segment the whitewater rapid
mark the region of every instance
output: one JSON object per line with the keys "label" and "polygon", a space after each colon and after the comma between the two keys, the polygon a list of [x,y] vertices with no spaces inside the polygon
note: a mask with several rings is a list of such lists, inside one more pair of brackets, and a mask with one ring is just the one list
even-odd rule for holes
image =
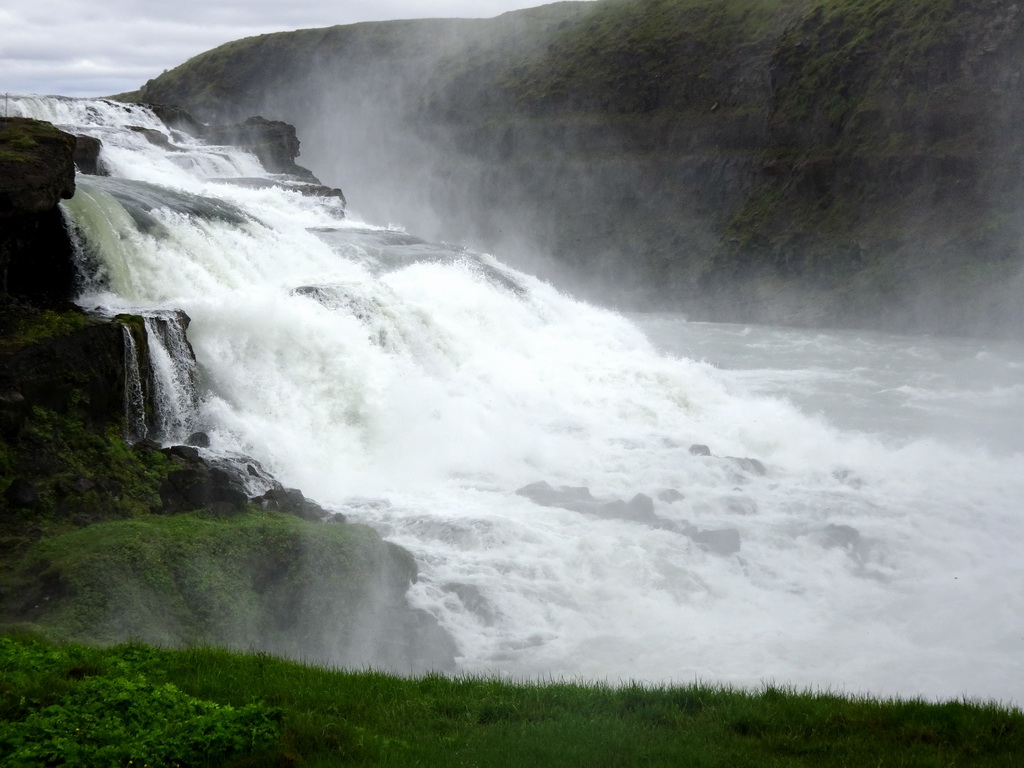
{"label": "whitewater rapid", "polygon": [[[171,443],[200,428],[212,436],[211,452],[250,454],[285,483],[412,551],[421,569],[409,601],[432,613],[457,642],[461,671],[517,677],[776,684],[880,695],[989,698],[1020,703],[1024,686],[1024,450],[1020,429],[1024,392],[1024,349],[1013,345],[691,324],[679,316],[627,317],[577,301],[495,259],[364,222],[329,199],[307,197],[283,187],[252,188],[235,180],[269,176],[253,156],[170,132],[146,109],[107,102],[12,97],[11,108],[102,139],[107,178],[79,176],[77,196],[62,205],[83,239],[82,306],[108,312],[182,309],[193,320],[187,334],[197,356],[197,407],[161,438]],[[655,516],[601,515],[535,503],[515,490],[538,481],[587,489],[601,501],[650,496]],[[685,531],[736,531],[739,552],[715,551]],[[163,133],[177,150],[151,144],[132,124]]]}

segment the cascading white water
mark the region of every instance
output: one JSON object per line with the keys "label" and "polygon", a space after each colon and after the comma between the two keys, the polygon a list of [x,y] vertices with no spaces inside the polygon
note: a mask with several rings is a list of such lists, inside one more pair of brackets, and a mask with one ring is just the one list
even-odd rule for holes
{"label": "cascading white water", "polygon": [[189,347],[184,323],[175,313],[164,313],[159,315],[148,315],[144,319],[149,345],[150,361],[153,374],[154,408],[156,419],[155,438],[167,444],[181,444],[194,431],[197,406],[196,374],[192,351]]}
{"label": "cascading white water", "polygon": [[142,387],[140,367],[137,345],[133,336],[127,326],[122,326],[124,342],[124,356],[125,378],[124,384],[125,396],[125,439],[133,443],[147,436],[147,429],[145,411],[145,401]]}
{"label": "cascading white water", "polygon": [[[620,315],[578,302],[490,258],[439,246],[342,216],[333,203],[278,188],[255,189],[224,182],[224,176],[254,176],[252,157],[228,148],[211,149],[166,131],[144,110],[109,103],[11,100],[19,108],[102,137],[114,180],[79,177],[79,193],[64,205],[86,239],[90,278],[79,301],[111,312],[183,309],[193,320],[188,332],[200,368],[197,423],[221,450],[245,452],[325,506],[371,525],[415,554],[422,573],[409,598],[433,613],[458,642],[462,669],[480,673],[669,681],[709,680],[751,685],[764,681],[885,695],[1019,699],[1024,681],[1024,561],[1017,550],[1024,537],[1024,459],[1019,441],[986,442],[986,433],[894,427],[933,392],[958,386],[922,358],[912,381],[880,356],[866,364],[863,347],[887,348],[896,356],[949,348],[942,341],[748,329],[686,324],[679,318],[642,320],[649,335]],[[1018,345],[976,353],[999,359],[1000,391],[959,389],[957,413],[969,408],[972,390],[995,422],[1019,424],[1024,353]],[[589,488],[601,500],[653,497],[653,516],[595,513],[533,503],[515,490],[536,481]],[[689,529],[737,531],[741,550],[722,555],[686,534]],[[135,119],[181,147],[170,153],[120,126]],[[711,457],[692,454],[692,444],[708,445]]]}

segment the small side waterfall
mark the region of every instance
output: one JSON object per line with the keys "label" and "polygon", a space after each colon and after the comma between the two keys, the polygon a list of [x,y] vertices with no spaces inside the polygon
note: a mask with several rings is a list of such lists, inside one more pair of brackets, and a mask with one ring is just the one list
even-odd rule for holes
{"label": "small side waterfall", "polygon": [[122,326],[124,341],[124,358],[125,378],[124,382],[125,404],[125,438],[128,442],[133,443],[146,437],[148,431],[146,423],[145,406],[137,344],[128,326]]}
{"label": "small side waterfall", "polygon": [[153,314],[145,317],[153,379],[153,397],[155,429],[152,437],[163,443],[181,443],[195,430],[198,405],[197,376],[195,356],[185,334],[190,319],[182,311],[166,311]]}

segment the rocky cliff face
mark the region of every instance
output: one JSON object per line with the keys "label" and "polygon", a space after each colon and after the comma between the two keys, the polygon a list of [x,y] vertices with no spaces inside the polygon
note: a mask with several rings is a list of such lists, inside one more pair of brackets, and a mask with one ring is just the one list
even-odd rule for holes
{"label": "rocky cliff face", "polygon": [[[481,21],[390,22],[261,36],[214,49],[145,85],[144,98],[182,104],[203,117],[260,113],[297,123],[315,167],[357,190],[358,210],[372,218],[400,221],[423,234],[465,239],[571,280],[576,289],[625,305],[673,307],[711,318],[1016,333],[1022,318],[1015,299],[1020,287],[1021,144],[1013,128],[1024,110],[1021,88],[1024,15],[1013,1],[790,0],[752,4],[731,0],[601,0],[593,4],[561,3]],[[539,252],[554,261],[529,260]]]}
{"label": "rocky cliff face", "polygon": [[51,125],[21,118],[0,118],[0,281],[0,292],[48,304],[58,303],[70,296],[74,278],[70,245],[57,204],[62,199],[70,198],[75,192],[74,165],[75,137],[58,130]]}
{"label": "rocky cliff face", "polygon": [[[328,662],[422,671],[452,666],[455,650],[449,637],[426,612],[411,609],[404,596],[417,571],[410,555],[367,528],[326,512],[296,489],[285,489],[251,460],[210,459],[193,445],[162,446],[142,436],[154,425],[153,380],[145,321],[135,315],[95,318],[72,304],[75,286],[74,247],[57,203],[74,195],[75,138],[36,120],[0,120],[0,514],[0,625],[22,624],[63,639],[106,643],[136,638],[175,644],[203,642],[263,650]],[[274,153],[281,173],[292,174],[298,144],[293,127],[257,120],[244,123],[235,138]],[[168,312],[154,322],[189,325],[183,312]],[[202,446],[205,436],[198,432],[189,441]]]}

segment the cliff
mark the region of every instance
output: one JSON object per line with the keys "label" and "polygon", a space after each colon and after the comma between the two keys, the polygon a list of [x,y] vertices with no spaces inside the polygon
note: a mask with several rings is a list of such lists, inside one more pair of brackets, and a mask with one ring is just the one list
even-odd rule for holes
{"label": "cliff", "polygon": [[[63,640],[108,643],[132,638],[173,645],[204,643],[256,649],[337,664],[373,665],[406,671],[442,668],[453,664],[453,643],[427,613],[410,608],[404,596],[417,570],[410,553],[382,540],[372,529],[329,514],[294,489],[285,489],[250,459],[229,460],[210,457],[193,445],[162,446],[143,438],[156,422],[147,323],[139,316],[95,317],[72,304],[75,288],[74,244],[58,204],[75,193],[75,138],[41,122],[13,118],[0,121],[0,436],[0,627],[25,626]],[[285,173],[298,150],[293,127],[247,122],[242,140],[263,141],[269,151],[280,151]],[[189,325],[183,312],[168,312],[148,323]],[[189,440],[201,446],[201,432]]]}
{"label": "cliff", "polygon": [[894,0],[600,0],[594,3],[559,3],[489,19],[374,23],[265,35],[220,46],[145,84],[142,99],[183,105],[203,119],[236,119],[255,112],[295,123],[306,140],[306,154],[332,184],[344,178],[362,214],[380,221],[398,221],[426,236],[465,240],[555,278],[588,295],[624,306],[683,309],[694,317],[1019,335],[1021,274],[1021,142],[1013,128],[1024,111],[1019,80],[1024,63],[1024,13],[1012,0],[905,2]]}

